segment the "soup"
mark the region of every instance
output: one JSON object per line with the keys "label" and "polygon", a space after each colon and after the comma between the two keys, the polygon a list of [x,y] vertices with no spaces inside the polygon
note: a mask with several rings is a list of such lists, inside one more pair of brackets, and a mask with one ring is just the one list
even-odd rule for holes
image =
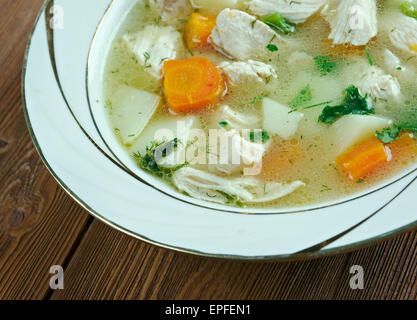
{"label": "soup", "polygon": [[308,0],[292,2],[281,0],[194,0],[150,1],[138,1],[123,23],[108,54],[104,78],[104,95],[111,125],[120,142],[143,170],[158,177],[177,191],[196,199],[234,206],[279,208],[303,206],[333,201],[373,187],[405,170],[415,163],[417,148],[414,134],[417,129],[417,95],[415,78],[417,65],[417,4],[411,1],[335,0]]}

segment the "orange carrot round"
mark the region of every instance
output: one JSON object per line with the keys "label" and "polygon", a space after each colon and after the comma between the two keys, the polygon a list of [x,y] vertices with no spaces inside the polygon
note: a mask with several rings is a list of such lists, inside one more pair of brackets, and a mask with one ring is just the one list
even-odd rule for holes
{"label": "orange carrot round", "polygon": [[366,140],[346,153],[337,158],[336,163],[340,170],[344,173],[352,180],[356,181],[363,178],[385,163],[390,160],[391,155],[390,149],[375,137]]}
{"label": "orange carrot round", "polygon": [[216,25],[216,21],[217,15],[205,15],[198,13],[193,13],[190,18],[185,27],[184,37],[187,44],[190,49],[194,49],[194,48],[206,46],[208,44],[207,40]]}
{"label": "orange carrot round", "polygon": [[215,103],[217,99],[221,96],[225,89],[224,81],[217,67],[207,59],[202,57],[193,57],[185,60],[171,60],[164,63],[165,76],[164,83],[164,91],[167,102],[172,111],[179,113],[197,111]]}

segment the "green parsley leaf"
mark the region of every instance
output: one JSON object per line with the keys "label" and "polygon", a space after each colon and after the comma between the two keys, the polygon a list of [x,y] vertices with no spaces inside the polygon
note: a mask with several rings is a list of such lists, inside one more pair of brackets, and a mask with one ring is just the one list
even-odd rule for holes
{"label": "green parsley leaf", "polygon": [[268,44],[266,47],[269,51],[274,52],[278,51],[278,47],[274,44]]}
{"label": "green parsley leaf", "polygon": [[296,31],[296,29],[295,25],[290,24],[287,20],[278,13],[273,14],[262,17],[262,21],[276,31],[278,31],[285,34],[292,33]]}
{"label": "green parsley leaf", "polygon": [[337,66],[337,64],[334,60],[333,62],[329,56],[315,56],[314,59],[316,65],[319,70],[321,75],[324,76],[333,71]]}
{"label": "green parsley leaf", "polygon": [[300,90],[300,91],[296,97],[289,103],[289,106],[293,109],[295,109],[299,107],[300,106],[304,105],[312,100],[312,93],[310,85],[307,85],[307,86]]}
{"label": "green parsley leaf", "polygon": [[366,98],[361,96],[358,88],[353,85],[346,89],[347,93],[341,105],[337,106],[328,106],[324,108],[318,120],[320,122],[328,124],[332,124],[344,115],[353,114],[366,115],[375,113],[373,107],[368,105]]}
{"label": "green parsley leaf", "polygon": [[225,121],[221,121],[220,123],[219,121],[219,126],[223,128],[224,128],[229,124]]}
{"label": "green parsley leaf", "polygon": [[377,131],[376,133],[376,137],[381,141],[384,143],[389,143],[394,141],[398,139],[401,133],[405,131],[416,133],[417,131],[417,126],[405,124],[401,124],[399,125],[395,124],[391,127],[388,127],[383,129],[381,132]]}
{"label": "green parsley leaf", "polygon": [[398,126],[394,124],[392,127],[384,128],[382,131],[382,132],[377,131],[376,133],[376,137],[381,141],[384,143],[389,143],[394,141],[398,139],[401,131],[401,128]]}

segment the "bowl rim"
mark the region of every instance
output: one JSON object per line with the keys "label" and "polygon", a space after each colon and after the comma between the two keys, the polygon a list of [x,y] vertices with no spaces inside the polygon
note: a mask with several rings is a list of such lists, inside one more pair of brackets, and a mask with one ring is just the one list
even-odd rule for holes
{"label": "bowl rim", "polygon": [[[216,254],[212,254],[161,243],[129,230],[115,223],[104,217],[93,209],[67,186],[54,170],[45,157],[32,127],[27,106],[25,83],[28,59],[33,35],[43,13],[47,13],[48,6],[54,3],[54,0],[45,0],[38,13],[29,36],[27,43],[23,61],[22,76],[21,80],[22,104],[24,115],[28,130],[35,147],[42,161],[48,170],[62,188],[81,206],[94,217],[117,230],[150,244],[167,249],[202,257],[226,260],[257,261],[282,261],[305,260],[315,258],[325,257],[348,252],[370,246],[392,238],[406,232],[411,231],[417,228],[417,220],[404,226],[376,236],[363,240],[351,243],[347,245],[326,249],[320,249],[328,244],[328,240],[312,247],[293,254],[262,256],[247,256]],[[367,196],[401,180],[415,172],[417,168],[392,182],[374,190],[341,202],[336,203],[330,206],[342,204],[351,201]],[[417,179],[417,176],[388,203],[383,207],[365,220],[360,222],[359,225],[369,219],[398,197],[404,191]],[[89,58],[96,34],[109,9],[116,0],[111,0],[110,4],[102,18],[94,34],[93,41],[91,42],[88,56]],[[127,171],[110,157],[90,138],[90,141],[108,158],[121,169]],[[302,210],[303,211],[311,211],[327,207],[328,206],[322,206],[317,208]],[[61,88],[60,90],[66,103],[68,104]],[[91,112],[90,98],[88,99],[88,104]],[[218,209],[207,207],[207,208],[219,211]],[[193,203],[186,202],[191,205],[197,205]],[[94,125],[96,126],[95,120],[93,116]],[[278,213],[266,213],[269,214],[280,214]],[[355,229],[358,225],[351,227]],[[59,84],[59,79],[55,79]],[[242,214],[242,212],[236,212],[235,213]],[[73,114],[74,119],[78,122]],[[89,138],[87,133],[83,131]],[[233,211],[223,210],[229,212]]]}

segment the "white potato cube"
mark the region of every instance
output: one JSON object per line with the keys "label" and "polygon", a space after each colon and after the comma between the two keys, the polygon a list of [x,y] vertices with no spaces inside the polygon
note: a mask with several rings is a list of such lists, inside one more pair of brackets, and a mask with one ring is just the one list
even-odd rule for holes
{"label": "white potato cube", "polygon": [[281,104],[280,103],[266,97],[263,101],[263,106],[264,124],[263,128],[269,133],[276,134],[282,138],[286,140],[292,137],[296,133],[300,121],[304,116],[304,114],[299,112],[294,111],[290,108]]}
{"label": "white potato cube", "polygon": [[334,123],[331,128],[332,132],[331,135],[335,138],[335,143],[334,143],[338,150],[338,155],[346,151],[355,144],[371,136],[375,135],[376,131],[381,130],[392,125],[392,121],[389,119],[377,116],[359,115],[347,115]]}
{"label": "white potato cube", "polygon": [[161,99],[160,97],[154,94],[123,85],[113,96],[112,99],[113,110],[112,117],[116,132],[119,134],[124,144],[131,144],[141,133],[144,130],[160,103]]}

